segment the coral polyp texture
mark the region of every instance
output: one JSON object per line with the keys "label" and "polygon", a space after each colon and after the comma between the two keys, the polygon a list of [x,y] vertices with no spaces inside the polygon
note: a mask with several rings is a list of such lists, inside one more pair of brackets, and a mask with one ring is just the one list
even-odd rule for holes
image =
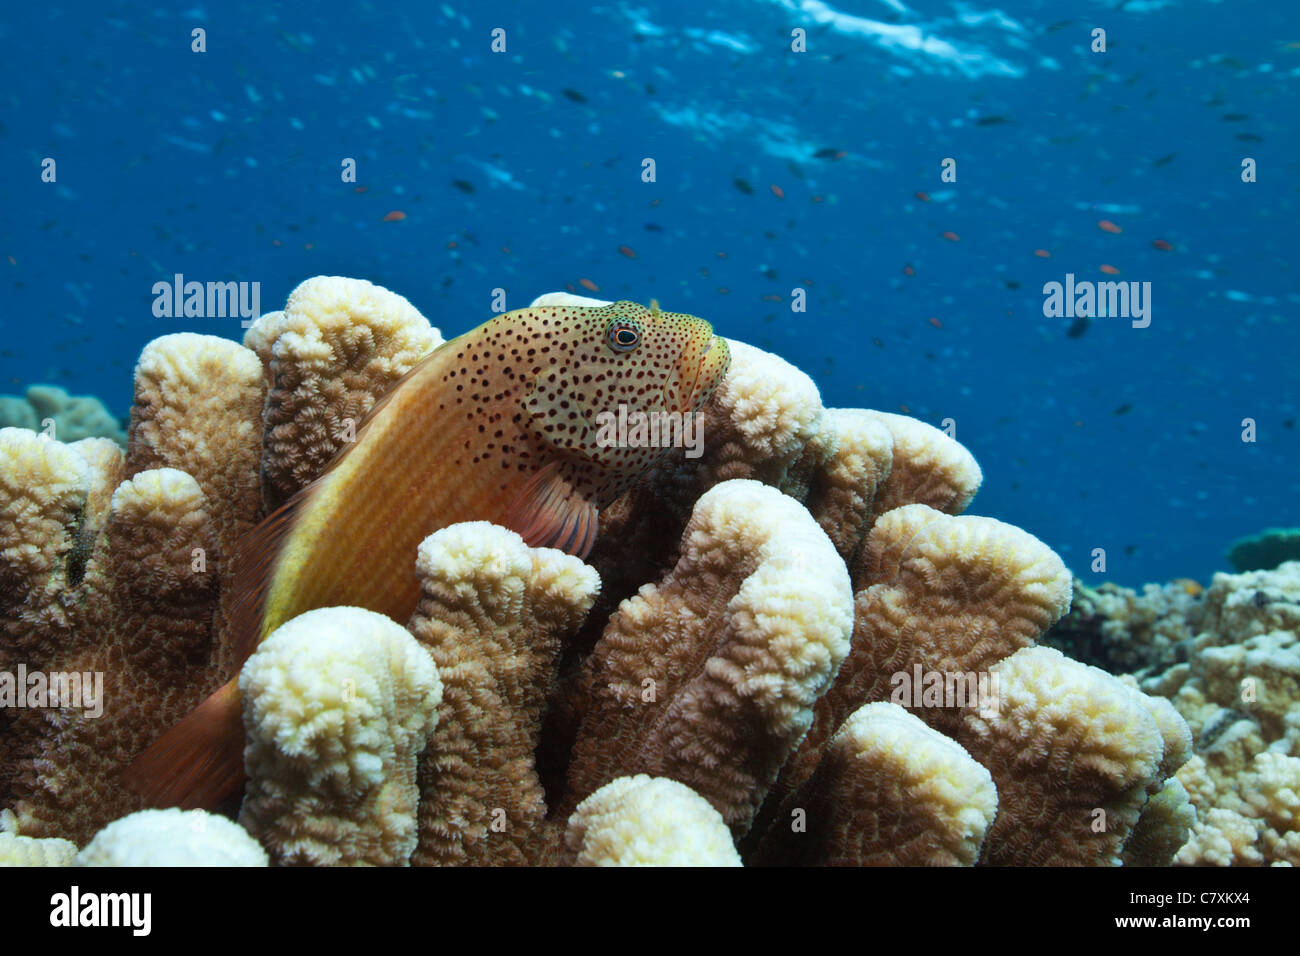
{"label": "coral polyp texture", "polygon": [[[899,414],[823,407],[812,379],[774,355],[731,341],[731,367],[702,410],[702,454],[667,448],[634,486],[600,513],[600,535],[585,562],[479,520],[436,529],[406,559],[421,599],[408,621],[350,607],[312,609],[275,629],[244,662],[234,636],[235,579],[244,533],[323,471],[387,390],[443,339],[405,298],[362,280],[317,276],[249,328],[243,344],[184,333],[149,342],[138,363],[127,453],[97,438],[68,443],[19,428],[0,432],[0,863],[299,865],[970,865],[1295,862],[1297,839],[1294,603],[1232,600],[1228,583],[1210,588],[1214,622],[1182,659],[1162,646],[1123,657],[1147,668],[1124,679],[1036,644],[1071,605],[1071,576],[1056,554],[1027,532],[993,519],[963,515],[983,480],[973,455],[941,430]],[[135,756],[218,687],[238,674],[245,733],[243,800],[214,815],[147,809],[119,777]],[[1299,565],[1287,565],[1257,582],[1257,593],[1294,587]],[[603,302],[552,293],[535,304],[601,306]],[[65,692],[39,698],[21,671]]]}

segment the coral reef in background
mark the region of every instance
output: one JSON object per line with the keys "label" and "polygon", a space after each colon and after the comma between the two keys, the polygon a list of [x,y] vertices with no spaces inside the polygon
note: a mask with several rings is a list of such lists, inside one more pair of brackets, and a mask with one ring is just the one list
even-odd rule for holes
{"label": "coral reef in background", "polygon": [[[249,781],[239,819],[277,864],[439,864],[890,863],[989,864],[1167,862],[1186,840],[1190,788],[1170,779],[1189,752],[1188,728],[1172,707],[1120,679],[1034,644],[1070,604],[1071,577],[1057,557],[1029,534],[992,519],[962,516],[982,478],[971,453],[938,430],[900,415],[823,407],[812,380],[777,357],[732,341],[732,367],[704,409],[704,455],[672,450],[601,516],[601,534],[587,564],[481,522],[440,529],[410,557],[423,597],[408,623],[343,608],[313,610],[275,630],[241,670]],[[78,845],[135,843],[146,854],[161,839],[203,854],[208,835],[143,813],[116,776],[135,754],[234,672],[237,652],[227,635],[234,543],[264,513],[318,474],[382,393],[442,338],[403,298],[360,281],[320,276],[297,287],[283,312],[261,317],[240,345],[200,335],[163,336],[141,354],[127,456],[100,439],[65,446],[16,429],[0,430],[0,667],[104,672],[103,711],[0,709],[0,807],[6,807],[0,853],[66,863],[62,837]],[[1276,854],[1287,848],[1286,764],[1256,768],[1258,791],[1279,795],[1253,818],[1270,824]]]}
{"label": "coral reef in background", "polygon": [[0,394],[0,427],[15,427],[43,433],[48,438],[70,443],[86,438],[104,437],[124,447],[128,438],[121,422],[111,414],[101,400],[94,396],[71,396],[60,386],[36,384],[28,387],[24,397]]}
{"label": "coral reef in background", "polygon": [[1076,596],[1073,610],[1046,638],[1079,652],[1086,648],[1110,666],[1126,665],[1132,683],[1149,695],[1167,698],[1186,722],[1193,736],[1194,756],[1186,762],[1158,800],[1192,832],[1174,860],[1181,864],[1300,864],[1300,602],[1300,562],[1289,562],[1270,570],[1215,575],[1208,590],[1179,581],[1166,586],[1147,585],[1142,595],[1109,585]]}
{"label": "coral reef in background", "polygon": [[1075,578],[1072,604],[1069,611],[1044,638],[1044,642],[1072,656],[1114,673],[1129,673],[1155,667],[1163,668],[1186,659],[1192,640],[1198,632],[1203,608],[1202,587],[1195,582],[1183,580],[1161,585],[1152,583],[1145,584],[1141,592],[1107,582],[1094,589]]}
{"label": "coral reef in background", "polygon": [[1300,560],[1300,528],[1269,528],[1255,535],[1239,539],[1232,544],[1225,555],[1237,572],[1273,569],[1287,562]]}

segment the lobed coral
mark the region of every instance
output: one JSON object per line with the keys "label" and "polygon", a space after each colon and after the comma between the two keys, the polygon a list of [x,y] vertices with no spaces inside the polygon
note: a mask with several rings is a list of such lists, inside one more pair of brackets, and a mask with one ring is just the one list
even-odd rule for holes
{"label": "lobed coral", "polygon": [[[1089,650],[1111,665],[1127,664],[1134,672],[1130,681],[1148,694],[1167,699],[1189,726],[1195,755],[1184,764],[1159,800],[1167,804],[1165,817],[1178,819],[1173,832],[1184,832],[1185,845],[1176,848],[1175,862],[1186,865],[1254,865],[1296,862],[1295,847],[1300,841],[1300,827],[1288,809],[1294,797],[1295,763],[1300,763],[1300,562],[1289,562],[1270,570],[1217,575],[1204,591],[1185,582],[1146,586],[1143,596],[1107,585],[1074,604],[1068,627],[1052,635],[1078,650]],[[1104,637],[1100,643],[1074,640],[1084,631]]]}
{"label": "lobed coral", "polygon": [[[960,516],[982,480],[972,455],[940,430],[898,415],[823,407],[812,380],[777,357],[733,341],[731,369],[702,412],[706,447],[697,459],[672,450],[601,516],[601,536],[586,564],[480,522],[436,531],[410,558],[423,595],[411,621],[392,622],[346,608],[311,611],[277,629],[242,668],[249,782],[238,818],[277,863],[415,864],[924,863],[1117,863],[1132,842],[1132,859],[1168,859],[1181,816],[1169,779],[1188,752],[1183,719],[1125,682],[1033,644],[1069,605],[1070,577],[1057,557],[1029,534],[991,519]],[[135,753],[233,673],[237,654],[227,635],[235,544],[244,529],[319,473],[386,388],[442,339],[404,299],[366,282],[320,276],[297,287],[283,312],[261,317],[240,345],[203,336],[167,336],[148,345],[138,367],[128,455],[0,430],[0,599],[5,621],[0,664],[103,672],[103,710],[1,711],[0,805],[12,807],[7,841],[63,837],[80,844],[139,804],[116,777]],[[150,845],[157,837],[124,827],[112,843]],[[968,697],[944,699],[955,678]]]}
{"label": "lobed coral", "polygon": [[309,865],[351,864],[390,865],[407,863],[416,845],[417,761],[423,753],[442,698],[442,686],[433,662],[407,630],[382,615],[358,608],[334,607],[308,611],[280,627],[265,639],[240,671],[240,686],[248,738],[244,757],[249,780],[238,821],[282,864]]}
{"label": "lobed coral", "polygon": [[28,387],[24,397],[0,395],[0,427],[14,427],[39,432],[50,438],[69,443],[88,438],[105,438],[125,447],[127,437],[122,425],[109,411],[99,398],[92,396],[73,396],[59,386],[37,384]]}

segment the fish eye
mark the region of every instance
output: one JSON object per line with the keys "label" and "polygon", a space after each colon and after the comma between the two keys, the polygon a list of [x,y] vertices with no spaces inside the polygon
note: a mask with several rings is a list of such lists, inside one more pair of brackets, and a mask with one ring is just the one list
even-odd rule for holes
{"label": "fish eye", "polygon": [[615,321],[610,324],[606,333],[607,344],[616,352],[627,352],[636,348],[639,344],[641,337],[640,329],[633,323],[625,321]]}

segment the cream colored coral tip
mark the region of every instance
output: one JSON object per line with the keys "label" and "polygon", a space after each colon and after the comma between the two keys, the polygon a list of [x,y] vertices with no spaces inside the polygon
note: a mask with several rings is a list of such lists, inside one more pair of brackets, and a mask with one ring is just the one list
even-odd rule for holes
{"label": "cream colored coral tip", "polygon": [[540,295],[531,302],[529,307],[564,306],[599,307],[612,304],[610,301],[597,299],[564,292],[552,292]]}
{"label": "cream colored coral tip", "polygon": [[184,332],[168,334],[151,340],[142,350],[136,366],[136,377],[146,376],[163,380],[188,380],[201,387],[210,386],[208,369],[219,366],[231,377],[241,376],[255,382],[262,374],[261,361],[253,350],[223,337]]}
{"label": "cream colored coral tip", "polygon": [[[239,678],[240,692],[258,698],[258,710],[277,707],[271,703],[280,697],[301,702],[309,700],[318,708],[347,704],[389,687],[389,675],[400,673],[404,690],[420,696],[432,695],[440,699],[441,685],[432,659],[407,630],[382,614],[356,607],[327,607],[301,613],[273,631],[244,665]],[[300,720],[308,712],[294,710]],[[282,700],[278,707],[294,707]]]}
{"label": "cream colored coral tip", "polygon": [[58,838],[37,838],[25,837],[12,833],[0,832],[0,867],[57,867],[70,865],[78,852],[76,845],[67,840]]}
{"label": "cream colored coral tip", "polygon": [[861,707],[847,719],[828,745],[850,754],[880,769],[910,788],[911,798],[935,804],[952,804],[956,810],[975,809],[986,823],[991,823],[997,804],[996,790],[991,774],[956,741],[934,730],[913,714],[892,702],[874,702]]}
{"label": "cream colored coral tip", "polygon": [[674,780],[641,775],[614,779],[580,803],[570,819],[566,840],[570,849],[577,852],[576,866],[741,866],[729,831],[720,813],[692,789]]}
{"label": "cream colored coral tip", "polygon": [[90,469],[84,458],[68,445],[47,438],[36,432],[20,427],[0,427],[0,489],[23,493],[25,497],[50,497],[50,488],[70,482],[84,490],[89,487]]}
{"label": "cream colored coral tip", "polygon": [[101,830],[75,858],[73,865],[111,867],[136,866],[224,866],[243,867],[268,865],[267,853],[242,827],[227,818],[200,810],[185,811],[173,808],[164,810],[144,810],[114,821]]}

